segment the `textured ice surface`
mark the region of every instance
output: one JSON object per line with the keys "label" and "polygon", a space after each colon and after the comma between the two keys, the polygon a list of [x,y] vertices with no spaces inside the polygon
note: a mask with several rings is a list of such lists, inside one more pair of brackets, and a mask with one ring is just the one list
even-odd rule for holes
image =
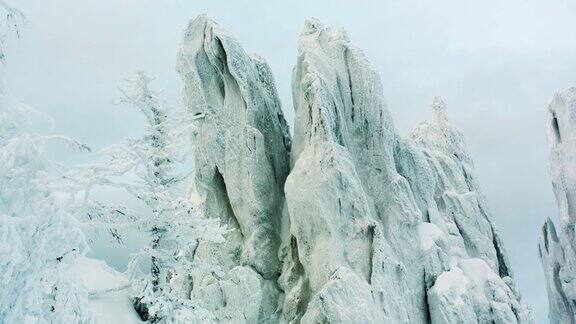
{"label": "textured ice surface", "polygon": [[555,94],[548,107],[546,124],[548,140],[550,149],[550,173],[559,211],[559,231],[557,232],[552,221],[548,218],[543,227],[539,245],[540,257],[546,277],[549,302],[549,318],[552,323],[576,323],[576,258],[575,249],[576,197],[576,88],[570,88],[564,92]]}
{"label": "textured ice surface", "polygon": [[361,51],[351,46],[344,31],[334,32],[313,19],[307,21],[299,42],[299,52],[292,83],[296,115],[292,148],[269,68],[262,59],[246,54],[235,40],[214,23],[202,15],[191,22],[184,32],[177,68],[184,82],[184,97],[189,110],[198,115],[194,140],[197,172],[194,182],[193,201],[204,206],[207,214],[219,218],[233,230],[224,245],[201,245],[194,254],[201,260],[217,260],[225,270],[222,276],[199,272],[193,273],[192,297],[203,300],[222,322],[378,323],[507,323],[530,322],[530,314],[520,301],[502,245],[491,221],[461,134],[451,127],[442,101],[435,98],[433,119],[418,126],[410,139],[399,136],[384,102],[380,78]]}
{"label": "textured ice surface", "polygon": [[184,98],[187,108],[197,117],[193,137],[196,173],[193,184],[192,201],[203,205],[206,215],[219,218],[232,231],[227,235],[225,244],[201,243],[195,251],[196,259],[208,262],[218,262],[225,274],[221,276],[199,270],[192,274],[192,298],[199,299],[222,321],[255,323],[274,320],[281,291],[276,282],[280,273],[281,265],[278,254],[284,197],[283,188],[289,169],[289,156],[290,140],[271,72],[267,64],[260,58],[246,53],[234,38],[204,16],[200,16],[189,23],[184,31],[177,59],[177,69],[184,82]]}
{"label": "textured ice surface", "polygon": [[437,97],[433,103],[433,119],[418,126],[410,139],[399,137],[384,103],[380,79],[363,54],[351,46],[344,32],[333,32],[313,19],[307,21],[300,42],[298,62],[293,75],[293,92],[296,117],[291,157],[293,166],[285,187],[290,226],[291,257],[285,258],[281,283],[288,296],[284,301],[283,315],[286,321],[301,318],[303,322],[356,322],[423,323],[431,320],[438,323],[491,322],[504,323],[531,322],[530,316],[513,285],[512,275],[500,240],[488,215],[488,209],[481,193],[461,134],[450,126],[443,102]]}

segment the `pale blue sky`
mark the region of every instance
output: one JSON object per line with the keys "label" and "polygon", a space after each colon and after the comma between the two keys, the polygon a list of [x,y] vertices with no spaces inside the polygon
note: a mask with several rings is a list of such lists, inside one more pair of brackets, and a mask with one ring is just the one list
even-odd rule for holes
{"label": "pale blue sky", "polygon": [[[417,122],[430,117],[429,105],[434,94],[442,96],[446,101],[452,121],[465,135],[496,224],[503,237],[523,296],[534,309],[539,323],[546,322],[547,302],[542,271],[537,256],[536,246],[541,224],[546,216],[555,217],[556,209],[547,172],[547,151],[544,128],[544,114],[547,102],[554,92],[576,84],[576,1],[569,0],[446,1],[442,0],[346,1],[278,1],[100,0],[13,0],[29,18],[21,40],[11,43],[8,53],[8,76],[12,92],[23,101],[55,118],[57,131],[80,138],[97,149],[140,131],[142,121],[137,114],[110,104],[123,80],[137,69],[144,69],[157,78],[155,84],[172,105],[180,104],[181,83],[173,68],[181,30],[188,20],[204,11],[238,38],[245,48],[265,58],[273,70],[288,122],[292,124],[293,112],[290,87],[291,71],[296,59],[298,33],[306,17],[315,16],[328,25],[346,28],[353,43],[364,50],[381,75],[389,108],[400,131],[406,135]],[[66,160],[74,162],[94,157],[61,156]]]}

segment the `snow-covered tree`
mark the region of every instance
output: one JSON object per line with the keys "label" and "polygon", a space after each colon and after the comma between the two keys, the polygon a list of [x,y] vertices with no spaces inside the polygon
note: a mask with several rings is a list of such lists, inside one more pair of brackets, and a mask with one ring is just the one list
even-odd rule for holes
{"label": "snow-covered tree", "polygon": [[[88,149],[75,141],[59,136],[37,134],[29,130],[28,121],[40,115],[16,100],[6,90],[4,82],[0,83],[0,323],[87,323],[93,320],[85,310],[87,303],[87,293],[71,267],[78,257],[84,255],[87,249],[85,238],[76,221],[60,204],[52,188],[51,175],[57,165],[46,156],[45,149],[46,143],[53,140],[62,141],[82,150]],[[2,22],[2,29],[0,39],[1,72],[0,79],[4,80],[4,42],[9,32],[16,30],[23,17],[21,13],[0,1],[0,7],[6,20]]]}
{"label": "snow-covered tree", "polygon": [[[189,322],[209,319],[209,313],[189,298],[189,275],[194,267],[212,267],[194,261],[192,255],[200,240],[223,242],[223,230],[216,219],[206,219],[177,188],[188,176],[177,171],[188,153],[184,148],[190,123],[183,113],[179,119],[171,118],[167,107],[149,87],[151,80],[145,73],[139,72],[129,80],[127,89],[122,91],[121,103],[137,108],[145,116],[146,130],[143,138],[128,140],[125,144],[112,146],[104,150],[109,159],[105,163],[86,165],[69,174],[75,197],[80,197],[79,216],[87,216],[90,225],[108,229],[115,239],[121,240],[125,232],[135,230],[149,234],[150,240],[130,261],[128,268],[135,296],[135,304],[141,316],[153,322]],[[123,206],[109,204],[92,198],[92,190],[98,187],[109,187],[120,188],[141,202],[148,210],[136,213]],[[140,269],[142,260],[150,260],[150,270],[142,273]]]}
{"label": "snow-covered tree", "polygon": [[13,34],[19,37],[20,33],[20,26],[24,21],[24,15],[17,9],[11,6],[4,1],[0,0],[0,15],[4,16],[0,23],[0,60],[4,61],[5,56],[4,52],[5,46],[6,41],[9,35]]}
{"label": "snow-covered tree", "polygon": [[0,114],[0,122],[4,126],[0,131],[0,219],[0,308],[0,323],[46,322],[55,323],[81,323],[90,322],[90,317],[85,310],[87,303],[87,293],[73,270],[73,265],[77,258],[85,254],[87,247],[84,235],[71,215],[61,206],[50,188],[48,167],[52,164],[45,156],[44,147],[46,142],[50,137],[27,133],[18,129],[14,123],[10,125],[17,128],[9,129],[6,124],[13,121],[3,102]]}

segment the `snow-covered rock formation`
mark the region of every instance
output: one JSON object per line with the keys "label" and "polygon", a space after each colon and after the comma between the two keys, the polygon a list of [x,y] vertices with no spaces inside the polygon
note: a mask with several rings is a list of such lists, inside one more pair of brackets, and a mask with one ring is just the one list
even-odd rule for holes
{"label": "snow-covered rock formation", "polygon": [[200,245],[194,255],[199,260],[220,262],[224,274],[192,273],[191,296],[202,301],[223,322],[382,323],[525,323],[531,321],[529,312],[521,302],[500,240],[491,221],[461,134],[450,126],[441,99],[434,100],[434,120],[419,125],[410,139],[399,136],[384,102],[380,78],[360,50],[351,46],[344,32],[334,32],[312,19],[308,20],[300,39],[298,60],[293,75],[293,93],[296,115],[292,148],[269,68],[261,59],[246,54],[235,40],[214,23],[201,16],[191,22],[184,32],[177,68],[185,84],[184,95],[187,106],[196,116],[195,151],[196,173],[192,199],[213,217],[218,217],[233,230],[224,245]]}
{"label": "snow-covered rock formation", "polygon": [[560,225],[558,233],[551,219],[547,219],[543,227],[539,245],[539,251],[546,278],[549,302],[549,318],[552,323],[576,323],[576,243],[575,239],[576,211],[576,88],[570,88],[564,92],[555,94],[548,107],[547,120],[547,133],[550,150],[550,172],[554,191],[558,205]]}
{"label": "snow-covered rock formation", "polygon": [[[462,134],[450,126],[446,113],[445,106],[440,98],[435,98],[433,104],[433,119],[418,126],[412,134],[412,138],[421,151],[407,150],[397,156],[401,162],[396,164],[402,165],[407,157],[409,161],[416,161],[418,154],[423,154],[428,165],[422,169],[419,165],[410,171],[411,162],[399,168],[399,172],[408,178],[425,222],[419,225],[419,230],[424,258],[425,284],[427,288],[431,319],[435,322],[457,323],[463,318],[468,322],[524,323],[533,321],[528,307],[521,304],[520,296],[515,287],[508,261],[500,239],[488,214],[487,204],[479,187],[471,159],[467,152]],[[431,182],[421,175],[425,169],[433,175]]]}
{"label": "snow-covered rock formation", "polygon": [[423,323],[431,320],[436,323],[487,322],[513,323],[530,321],[529,313],[521,303],[500,240],[488,215],[486,204],[480,191],[461,134],[450,127],[443,103],[437,98],[434,103],[434,119],[419,126],[414,132],[411,140],[398,136],[384,102],[379,77],[361,52],[351,46],[344,32],[333,32],[312,18],[306,22],[306,27],[300,39],[299,55],[293,78],[293,89],[296,118],[291,156],[293,166],[285,187],[290,224],[289,254],[285,259],[281,284],[286,293],[283,310],[285,321],[356,323],[360,322]]}
{"label": "snow-covered rock formation", "polygon": [[215,262],[222,267],[223,275],[198,271],[192,275],[192,298],[201,299],[220,321],[256,323],[274,320],[281,291],[276,283],[282,269],[278,254],[284,197],[283,188],[289,169],[290,140],[270,68],[261,58],[246,53],[235,39],[217,25],[202,15],[191,21],[184,31],[181,46],[178,54],[177,69],[184,82],[184,97],[186,106],[194,115],[196,129],[193,136],[196,172],[193,187],[192,200],[203,207],[206,215],[219,218],[232,231],[227,235],[225,244],[200,244],[195,252],[196,259],[208,262]]}

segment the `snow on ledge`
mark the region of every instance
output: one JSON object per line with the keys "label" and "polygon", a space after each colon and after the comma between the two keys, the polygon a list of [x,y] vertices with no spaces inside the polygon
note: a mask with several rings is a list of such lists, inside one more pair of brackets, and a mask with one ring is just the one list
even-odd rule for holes
{"label": "snow on ledge", "polygon": [[[138,316],[133,307],[129,297],[128,290],[122,290],[90,296],[88,308],[94,314],[97,323],[108,324],[112,324],[117,323],[122,324],[143,323]],[[75,266],[76,270],[79,275],[81,280],[89,292],[106,290],[127,285],[128,281],[124,275],[116,271],[107,265],[104,261],[88,258],[80,258]]]}

